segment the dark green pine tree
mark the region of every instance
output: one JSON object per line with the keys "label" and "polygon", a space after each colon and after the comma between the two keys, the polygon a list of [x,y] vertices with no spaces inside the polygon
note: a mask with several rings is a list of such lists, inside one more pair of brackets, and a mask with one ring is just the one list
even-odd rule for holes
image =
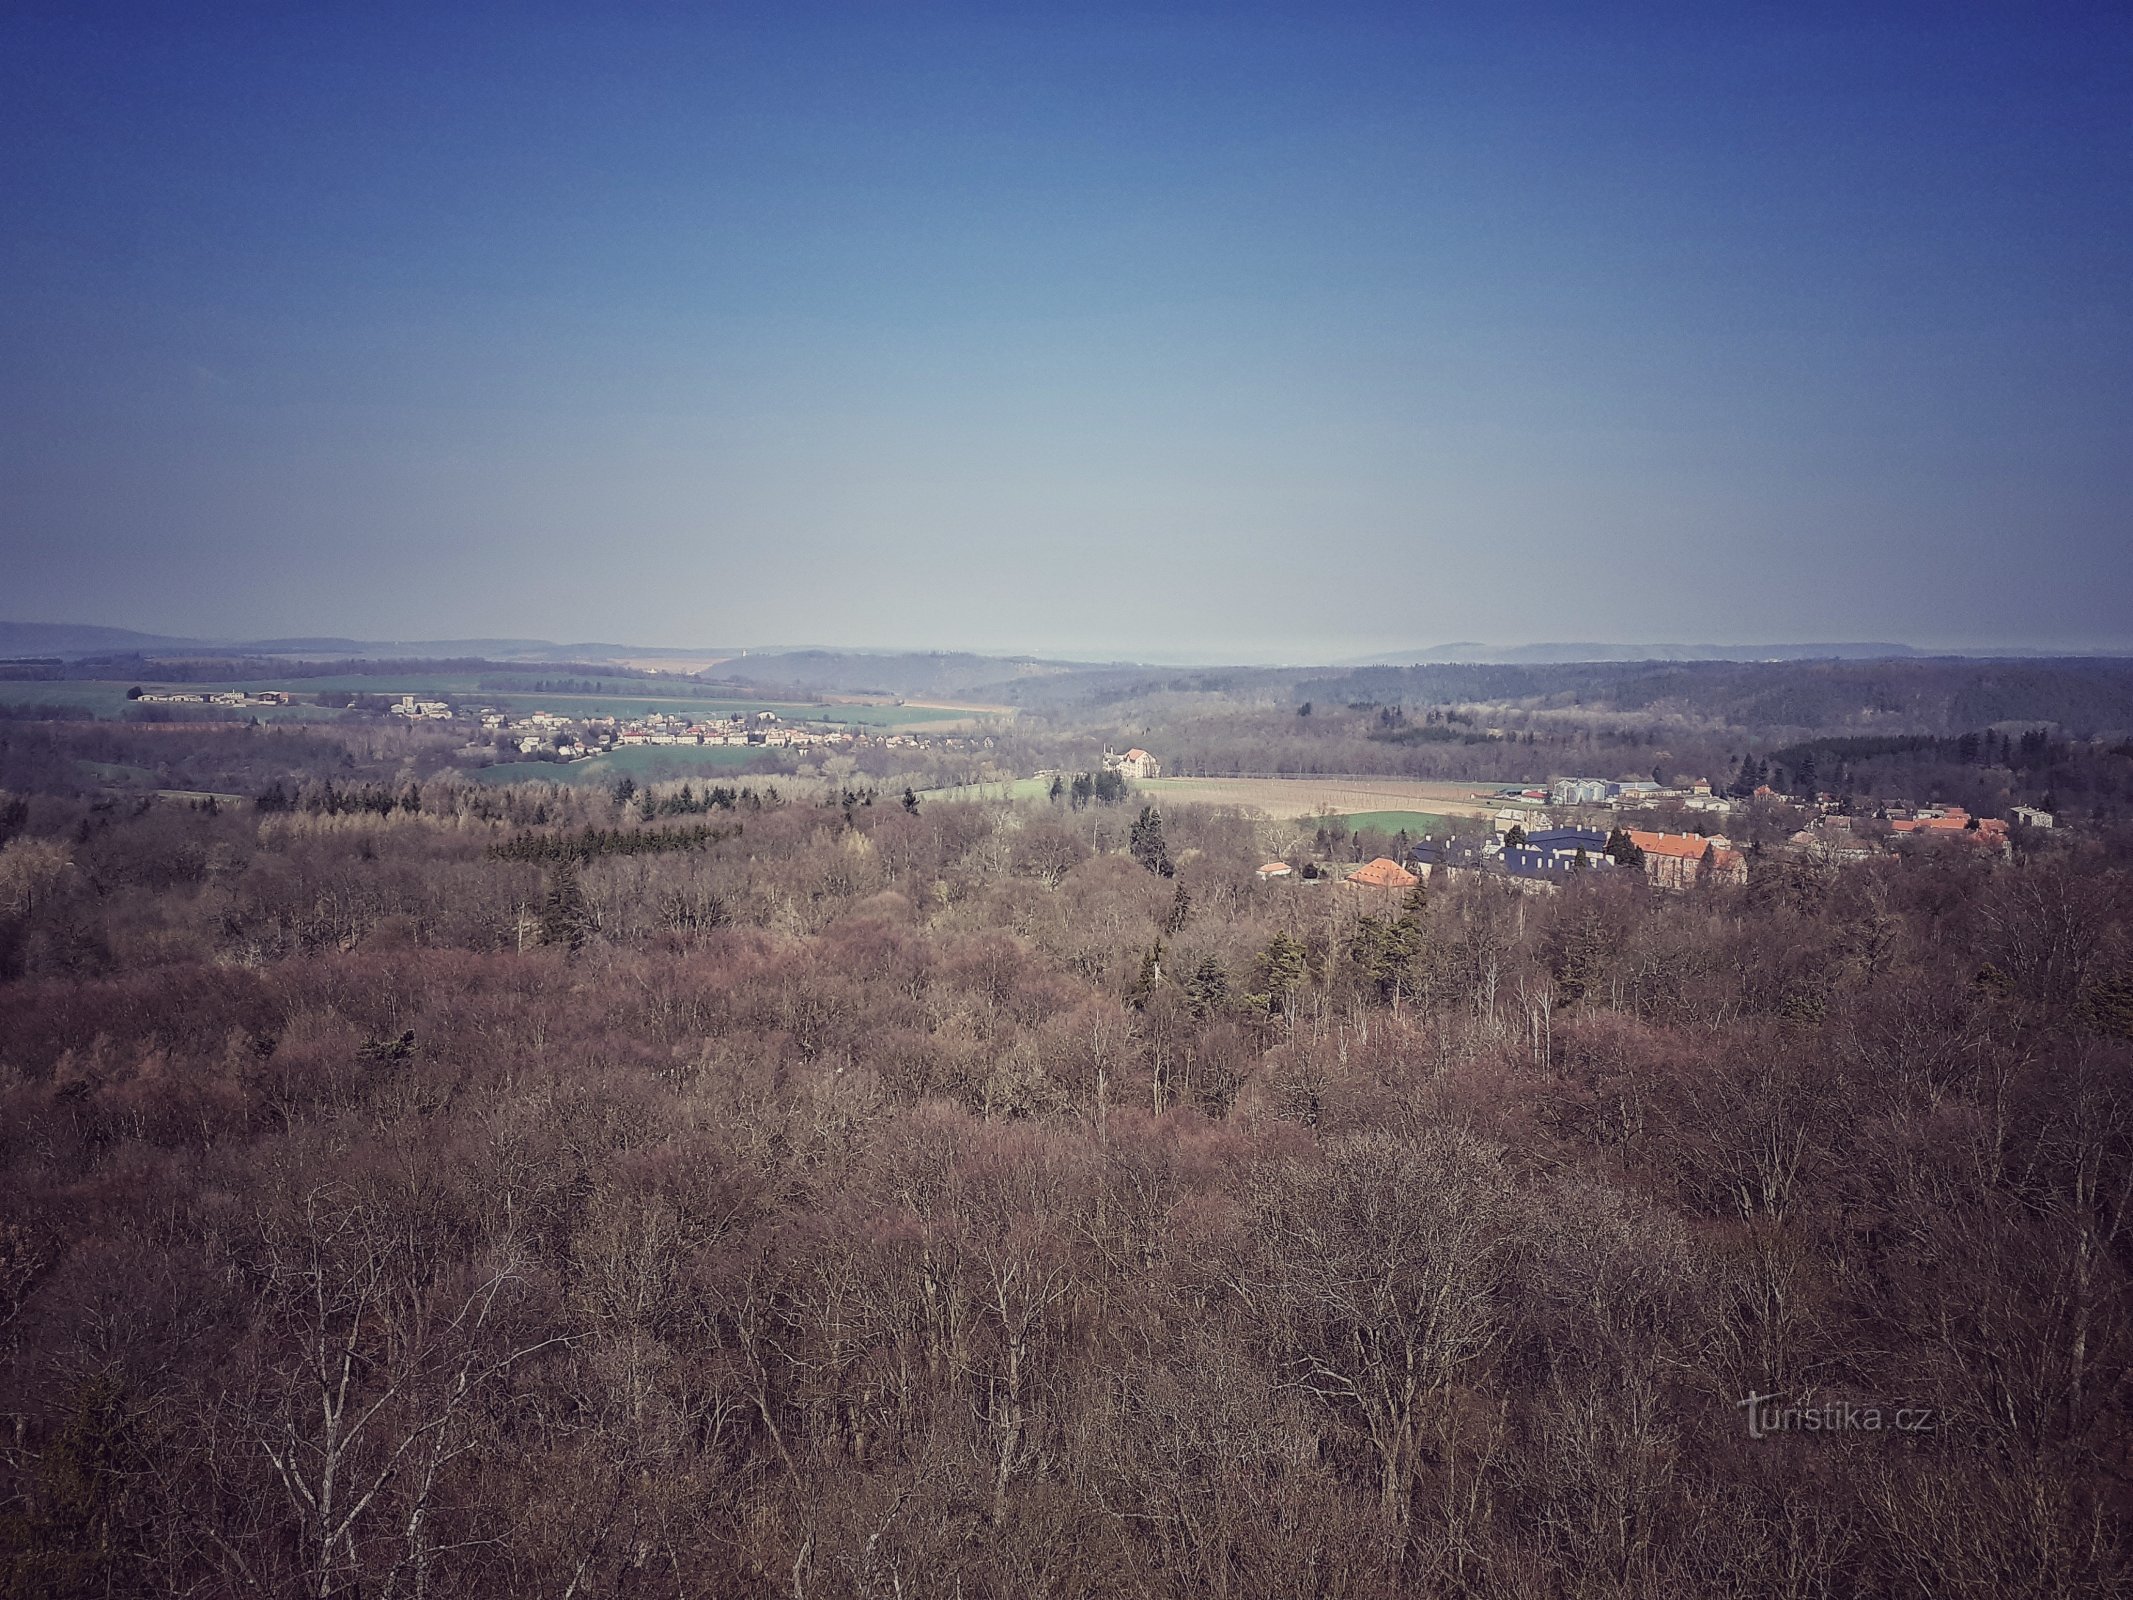
{"label": "dark green pine tree", "polygon": [[903,793],[902,800],[903,808],[907,814],[916,815],[920,808],[920,802],[913,789],[907,786]]}
{"label": "dark green pine tree", "polygon": [[1596,916],[1588,912],[1575,921],[1558,928],[1547,942],[1545,948],[1549,969],[1556,983],[1558,1003],[1565,1005],[1574,1004],[1596,988],[1604,971],[1608,942],[1605,929]]}
{"label": "dark green pine tree", "polygon": [[1145,954],[1137,976],[1127,995],[1128,1003],[1137,1009],[1143,1008],[1159,989],[1162,977],[1161,966],[1164,946],[1159,938]]}
{"label": "dark green pine tree", "polygon": [[1192,914],[1192,899],[1184,883],[1180,880],[1176,885],[1171,904],[1165,918],[1164,928],[1165,934],[1173,937],[1185,927]]}
{"label": "dark green pine tree", "polygon": [[1168,855],[1162,820],[1158,809],[1153,804],[1143,807],[1131,830],[1129,841],[1129,854],[1147,870],[1165,878],[1172,877],[1174,870]]}
{"label": "dark green pine tree", "polygon": [[591,916],[585,904],[574,863],[566,859],[556,865],[543,905],[540,921],[540,939],[543,944],[560,946],[574,952],[582,947],[591,927]]}
{"label": "dark green pine tree", "polygon": [[1380,1000],[1393,1004],[1411,986],[1412,970],[1421,948],[1421,924],[1406,913],[1396,919],[1362,918],[1350,943],[1349,959]]}
{"label": "dark green pine tree", "polygon": [[1285,1013],[1293,1009],[1296,993],[1305,986],[1310,976],[1309,953],[1301,941],[1286,933],[1278,933],[1259,957],[1257,975],[1258,983],[1257,998],[1272,1011]]}
{"label": "dark green pine tree", "polygon": [[1229,997],[1229,982],[1227,973],[1216,956],[1211,953],[1205,956],[1186,981],[1184,988],[1194,1014],[1203,1020],[1223,1008]]}

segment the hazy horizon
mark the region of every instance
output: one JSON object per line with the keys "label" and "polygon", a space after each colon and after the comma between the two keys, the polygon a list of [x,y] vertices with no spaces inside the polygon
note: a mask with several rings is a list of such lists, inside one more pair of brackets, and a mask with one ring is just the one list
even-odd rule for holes
{"label": "hazy horizon", "polygon": [[1334,20],[1263,7],[1028,12],[949,5],[642,11],[596,22],[564,10],[20,8],[2,25],[0,325],[0,550],[8,614],[193,636],[516,637],[714,646],[771,638],[1114,659],[1333,661],[1462,641],[1903,641],[1924,649],[2128,650],[2133,579],[2133,20],[2117,9],[1795,8],[1747,17],[1686,8],[1355,9]]}
{"label": "hazy horizon", "polygon": [[[248,634],[180,635],[171,630],[122,628],[115,631],[227,647],[320,641],[319,655],[330,653],[329,641],[371,649],[540,645],[564,651],[581,648],[602,655],[621,650],[687,655],[722,653],[774,655],[807,651],[867,655],[965,654],[1091,665],[1308,667],[1408,661],[1529,660],[1534,663],[1652,659],[1754,661],[1762,651],[1788,652],[1768,659],[1812,659],[1816,649],[1846,652],[1835,659],[1871,659],[1860,652],[1887,647],[1892,659],[1976,657],[2022,659],[2055,655],[2121,657],[2133,651],[2105,646],[2056,650],[2026,645],[1955,645],[1907,640],[1680,639],[1676,640],[1448,640],[1361,650],[1345,640],[1317,655],[1257,652],[1161,651],[1118,653],[1067,644],[978,648],[902,640],[859,645],[826,639],[736,640],[474,634],[461,629],[423,637],[399,630],[375,635],[264,629]],[[37,654],[37,640],[23,640],[13,631],[24,627],[101,632],[113,627],[99,622],[27,622],[19,618],[0,618],[0,654]],[[81,652],[82,644],[48,645],[63,655]],[[1472,658],[1445,654],[1465,647],[1479,652]],[[1623,653],[1647,649],[1663,653],[1645,657]],[[1589,657],[1563,653],[1588,648],[1598,653]]]}

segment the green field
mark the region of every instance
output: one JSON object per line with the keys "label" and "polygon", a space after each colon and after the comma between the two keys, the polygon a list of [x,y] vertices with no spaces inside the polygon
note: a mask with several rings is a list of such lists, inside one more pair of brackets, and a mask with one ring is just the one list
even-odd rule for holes
{"label": "green field", "polygon": [[[1342,822],[1353,833],[1371,830],[1395,835],[1403,829],[1412,837],[1449,831],[1449,819],[1435,814],[1404,810],[1386,810],[1334,816],[1325,820]],[[1299,819],[1304,824],[1317,826],[1319,818],[1309,816]]]}
{"label": "green field", "polygon": [[1009,800],[1042,800],[1047,797],[1052,779],[1027,778],[983,784],[957,786],[920,791],[921,797],[946,801]]}
{"label": "green field", "polygon": [[[87,711],[100,719],[123,720],[131,704],[126,697],[130,683],[103,681],[20,682],[0,680],[0,704],[65,706]],[[159,708],[172,720],[187,720],[196,714],[199,720],[284,720],[292,718],[315,720],[340,714],[310,705],[274,706],[238,708],[176,705]],[[173,688],[221,690],[238,686],[216,684],[212,685],[169,685]],[[263,683],[248,687],[279,688],[281,684]],[[142,687],[166,687],[150,683]]]}

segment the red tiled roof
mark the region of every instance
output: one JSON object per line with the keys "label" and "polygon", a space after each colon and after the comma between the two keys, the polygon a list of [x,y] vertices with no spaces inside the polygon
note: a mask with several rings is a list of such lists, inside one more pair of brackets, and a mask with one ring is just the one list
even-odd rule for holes
{"label": "red tiled roof", "polygon": [[1648,855],[1656,855],[1699,860],[1709,846],[1709,841],[1702,836],[1663,833],[1632,829],[1627,831],[1631,840]]}
{"label": "red tiled roof", "polygon": [[1413,887],[1419,880],[1389,858],[1379,857],[1353,872],[1345,881],[1370,887],[1400,888]]}

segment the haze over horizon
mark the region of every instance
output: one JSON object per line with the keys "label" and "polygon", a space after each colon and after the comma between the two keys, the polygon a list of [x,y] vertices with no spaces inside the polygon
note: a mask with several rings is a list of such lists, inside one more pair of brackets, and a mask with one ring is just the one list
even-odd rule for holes
{"label": "haze over horizon", "polygon": [[0,615],[201,636],[522,637],[686,645],[792,640],[1127,658],[1330,661],[1454,641],[1897,640],[1928,648],[2133,649],[2133,18],[2113,6],[1808,7],[1727,16],[1692,7],[1355,8],[1333,19],[1280,8],[658,7],[597,20],[568,8],[28,7],[0,27]]}

